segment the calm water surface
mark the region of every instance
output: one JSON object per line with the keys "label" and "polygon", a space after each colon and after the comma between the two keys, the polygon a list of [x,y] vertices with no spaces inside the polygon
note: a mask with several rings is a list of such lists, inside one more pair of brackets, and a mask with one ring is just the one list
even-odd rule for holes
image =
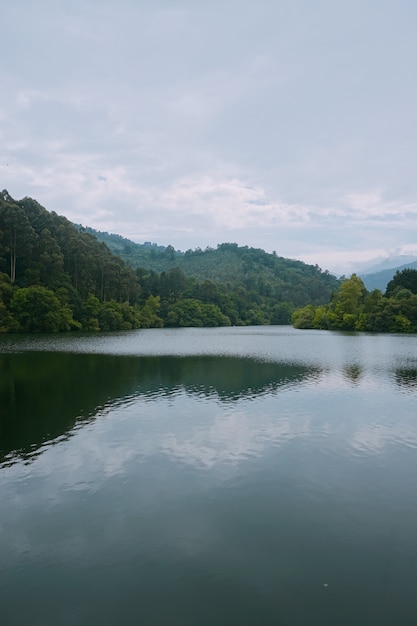
{"label": "calm water surface", "polygon": [[319,331],[298,331],[288,327],[254,327],[250,328],[149,330],[97,335],[0,337],[0,619],[4,626],[130,625],[159,626],[413,626],[417,625],[417,336],[342,334]]}

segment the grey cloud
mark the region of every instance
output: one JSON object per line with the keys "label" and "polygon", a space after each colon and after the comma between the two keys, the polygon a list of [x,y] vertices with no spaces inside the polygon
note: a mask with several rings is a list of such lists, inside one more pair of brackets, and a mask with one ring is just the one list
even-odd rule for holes
{"label": "grey cloud", "polygon": [[[180,248],[213,245],[227,238],[294,257],[337,259],[348,250],[363,252],[400,246],[414,236],[416,184],[414,166],[417,151],[416,96],[417,44],[414,31],[417,4],[404,0],[396,4],[299,0],[197,3],[185,0],[146,2],[121,1],[57,2],[39,0],[36,12],[27,0],[4,6],[1,52],[7,63],[2,64],[0,106],[2,155],[4,184],[13,196],[34,195],[41,203],[74,219],[125,234],[132,233]],[[377,190],[380,195],[371,207],[351,200],[369,197]],[[181,185],[188,186],[192,193],[180,193]]]}

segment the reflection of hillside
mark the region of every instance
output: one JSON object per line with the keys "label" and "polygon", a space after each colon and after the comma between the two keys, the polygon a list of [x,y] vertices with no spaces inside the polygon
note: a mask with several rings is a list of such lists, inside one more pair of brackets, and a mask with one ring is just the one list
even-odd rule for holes
{"label": "reflection of hillside", "polygon": [[179,379],[175,382],[189,392],[215,396],[222,400],[230,401],[258,395],[292,383],[299,382],[313,373],[311,369],[297,365],[289,365],[256,361],[249,359],[226,357],[188,357],[180,359],[178,358],[164,359],[170,361],[170,365],[175,363],[179,373]]}
{"label": "reflection of hillside", "polygon": [[159,395],[169,395],[182,389],[191,394],[205,395],[231,401],[264,393],[301,380],[313,373],[307,367],[258,362],[248,359],[225,357],[126,357],[105,355],[33,352],[26,353],[2,354],[0,361],[0,405],[2,409],[0,427],[0,459],[14,451],[25,454],[35,450],[44,443],[69,432],[78,421],[91,418],[105,405],[128,396],[155,397]]}
{"label": "reflection of hillside", "polygon": [[395,373],[395,379],[398,385],[401,387],[407,388],[411,390],[417,390],[417,369],[407,369],[403,368],[401,369],[397,369]]}
{"label": "reflection of hillside", "polygon": [[361,367],[357,365],[350,365],[343,367],[342,371],[344,376],[350,381],[354,383],[358,383],[362,377],[363,371]]}

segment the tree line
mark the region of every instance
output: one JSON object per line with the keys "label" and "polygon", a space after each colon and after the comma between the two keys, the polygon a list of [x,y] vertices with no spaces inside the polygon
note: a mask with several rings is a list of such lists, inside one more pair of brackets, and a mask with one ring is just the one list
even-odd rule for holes
{"label": "tree line", "polygon": [[[5,189],[0,195],[0,332],[54,332],[74,330],[102,331],[169,326],[212,326],[289,323],[295,309],[306,304],[317,305],[326,301],[338,284],[336,278],[314,266],[297,261],[286,260],[261,250],[223,243],[215,250],[176,253],[172,246],[151,248],[151,252],[172,264],[158,272],[148,267],[133,267],[111,252],[106,244],[85,228],[77,227],[64,217],[48,211],[32,198],[13,199]],[[187,257],[198,271],[186,273],[177,264],[179,256]]]}
{"label": "tree line", "polygon": [[384,294],[379,290],[367,291],[363,282],[355,273],[348,279],[343,280],[340,286],[333,295],[328,304],[316,306],[310,304],[296,310],[292,315],[292,322],[294,327],[301,328],[354,331],[385,332],[399,332],[412,333],[417,332],[417,269],[405,269],[397,272],[388,284]]}

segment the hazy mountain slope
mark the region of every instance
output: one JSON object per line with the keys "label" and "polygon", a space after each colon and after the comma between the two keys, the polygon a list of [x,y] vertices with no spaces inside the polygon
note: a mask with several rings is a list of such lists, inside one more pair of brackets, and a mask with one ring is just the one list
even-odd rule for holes
{"label": "hazy mountain slope", "polygon": [[411,263],[417,262],[417,256],[409,254],[403,254],[399,255],[390,255],[384,258],[379,258],[369,261],[365,264],[360,264],[355,270],[356,274],[367,275],[376,273],[385,270],[389,270],[405,266]]}
{"label": "hazy mountain slope", "polygon": [[417,269],[417,260],[400,266],[375,272],[362,275],[360,275],[368,291],[372,291],[375,289],[379,289],[384,293],[388,283],[393,277],[397,271],[401,271],[408,268],[413,269]]}

